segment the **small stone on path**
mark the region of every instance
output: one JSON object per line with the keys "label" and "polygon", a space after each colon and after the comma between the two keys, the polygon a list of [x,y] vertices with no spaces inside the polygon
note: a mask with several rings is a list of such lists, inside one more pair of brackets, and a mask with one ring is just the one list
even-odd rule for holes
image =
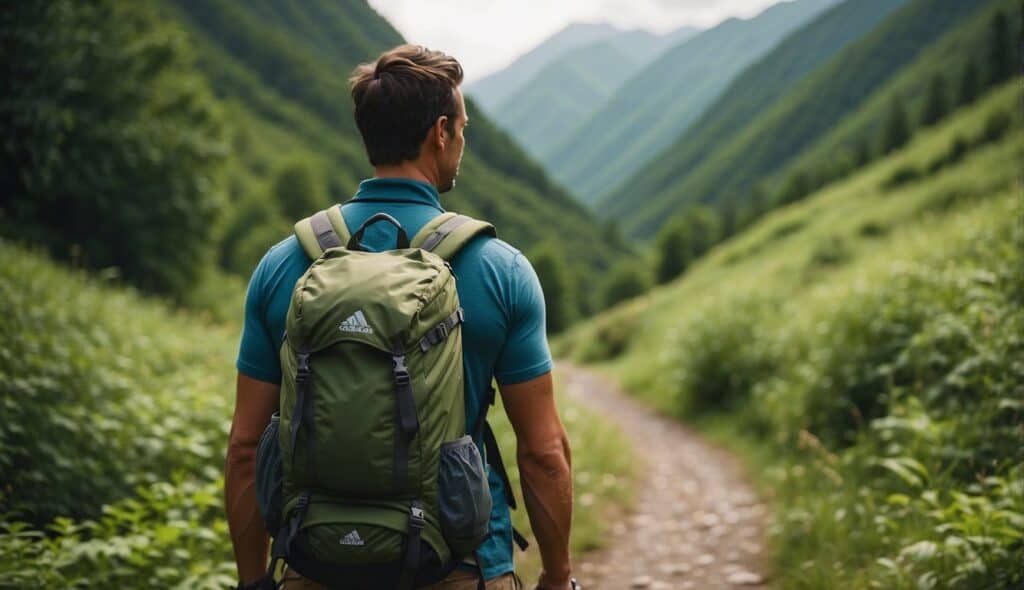
{"label": "small stone on path", "polygon": [[734,585],[741,586],[759,585],[763,582],[763,578],[759,575],[748,571],[740,571],[730,574],[727,578],[727,582]]}
{"label": "small stone on path", "polygon": [[648,576],[639,576],[641,577],[634,578],[631,583],[631,587],[637,589],[648,588],[652,583],[652,579]]}

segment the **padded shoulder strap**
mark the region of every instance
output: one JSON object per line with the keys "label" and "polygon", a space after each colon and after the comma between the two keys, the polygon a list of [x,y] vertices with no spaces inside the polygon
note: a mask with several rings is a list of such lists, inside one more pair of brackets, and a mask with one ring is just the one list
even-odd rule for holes
{"label": "padded shoulder strap", "polygon": [[420,248],[434,253],[446,260],[450,260],[459,250],[473,238],[480,234],[497,235],[493,225],[464,215],[448,212],[435,217],[422,228],[411,241],[411,246]]}
{"label": "padded shoulder strap", "polygon": [[343,247],[350,240],[350,235],[339,206],[336,205],[297,222],[294,226],[294,232],[307,255],[313,259],[319,258],[325,250],[334,247]]}

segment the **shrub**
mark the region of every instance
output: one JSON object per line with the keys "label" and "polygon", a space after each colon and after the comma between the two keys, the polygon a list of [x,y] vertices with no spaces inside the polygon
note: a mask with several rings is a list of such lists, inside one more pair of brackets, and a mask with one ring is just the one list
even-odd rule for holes
{"label": "shrub", "polygon": [[737,298],[712,307],[681,328],[681,336],[674,354],[678,360],[679,372],[677,389],[678,405],[682,414],[699,414],[704,412],[734,409],[749,397],[755,385],[770,376],[777,367],[777,352],[762,330],[762,326],[772,307],[767,301]]}
{"label": "shrub", "polygon": [[6,344],[0,349],[3,419],[0,426],[0,511],[39,525],[58,517],[95,517],[102,504],[128,496],[137,485],[154,483],[175,469],[198,471],[201,467],[219,465],[226,440],[225,418],[230,414],[231,372],[235,336],[213,326],[182,322],[171,311],[132,295],[90,285],[81,277],[58,271],[42,258],[0,243],[0,334]]}
{"label": "shrub", "polygon": [[651,281],[648,274],[634,262],[623,262],[613,268],[605,282],[601,292],[601,300],[605,308],[611,307],[621,302],[643,294],[650,288]]}

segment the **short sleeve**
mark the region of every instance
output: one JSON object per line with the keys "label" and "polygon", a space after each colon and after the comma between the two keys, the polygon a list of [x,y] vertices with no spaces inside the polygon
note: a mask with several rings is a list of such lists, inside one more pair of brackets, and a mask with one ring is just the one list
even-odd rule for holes
{"label": "short sleeve", "polygon": [[538,277],[526,257],[517,252],[508,283],[509,324],[506,341],[496,362],[494,375],[499,384],[505,385],[524,382],[550,372],[553,366],[546,335],[544,297]]}
{"label": "short sleeve", "polygon": [[249,282],[245,303],[243,328],[236,365],[237,371],[255,379],[271,383],[280,383],[281,378],[280,363],[277,350],[276,341],[272,336],[267,323],[267,307],[268,285],[265,279],[267,259],[265,257],[256,268]]}

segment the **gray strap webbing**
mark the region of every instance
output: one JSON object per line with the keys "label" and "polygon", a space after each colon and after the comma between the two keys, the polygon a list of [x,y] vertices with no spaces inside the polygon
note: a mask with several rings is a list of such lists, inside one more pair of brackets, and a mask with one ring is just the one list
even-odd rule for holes
{"label": "gray strap webbing", "polygon": [[456,327],[464,321],[464,311],[460,306],[448,317],[426,333],[419,341],[419,345],[422,351],[426,352],[433,346],[438,344],[446,339]]}
{"label": "gray strap webbing", "polygon": [[312,229],[321,250],[325,251],[330,248],[338,247],[342,245],[339,238],[330,222],[326,211],[321,211],[310,217],[310,222]]}
{"label": "gray strap webbing", "polygon": [[445,222],[426,238],[420,248],[429,251],[433,251],[445,238],[459,227],[472,219],[463,215],[457,215]]}

